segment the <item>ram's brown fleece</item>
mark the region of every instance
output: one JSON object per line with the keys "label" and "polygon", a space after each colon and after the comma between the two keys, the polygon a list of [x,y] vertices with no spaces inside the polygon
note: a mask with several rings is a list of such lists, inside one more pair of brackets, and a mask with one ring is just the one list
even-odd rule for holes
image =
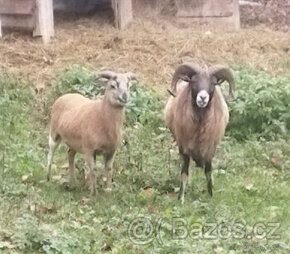
{"label": "ram's brown fleece", "polygon": [[172,133],[178,146],[184,154],[191,156],[193,160],[201,162],[208,161],[212,159],[214,155],[216,147],[221,138],[223,137],[229,117],[228,108],[221,92],[220,87],[216,86],[215,88],[215,92],[212,99],[206,109],[198,109],[193,106],[188,84],[183,81],[179,81],[177,85],[177,90],[176,97],[171,96],[166,104],[165,113],[165,121]]}

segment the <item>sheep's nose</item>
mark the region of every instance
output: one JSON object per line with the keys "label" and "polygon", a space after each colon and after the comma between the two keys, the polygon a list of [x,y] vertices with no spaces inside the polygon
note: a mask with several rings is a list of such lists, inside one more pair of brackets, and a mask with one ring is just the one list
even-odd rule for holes
{"label": "sheep's nose", "polygon": [[126,103],[128,98],[128,97],[126,93],[123,93],[122,98]]}
{"label": "sheep's nose", "polygon": [[208,96],[204,96],[200,95],[200,98],[204,101],[207,97]]}

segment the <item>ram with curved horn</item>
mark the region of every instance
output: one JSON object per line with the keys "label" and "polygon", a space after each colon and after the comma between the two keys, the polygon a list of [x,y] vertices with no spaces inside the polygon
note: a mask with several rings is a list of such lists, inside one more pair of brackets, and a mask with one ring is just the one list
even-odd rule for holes
{"label": "ram with curved horn", "polygon": [[194,63],[187,62],[180,65],[176,70],[173,76],[171,86],[170,96],[165,108],[165,121],[171,132],[178,146],[181,159],[181,174],[179,198],[183,204],[184,200],[184,193],[188,175],[188,170],[191,157],[198,167],[204,168],[207,181],[207,186],[208,192],[212,197],[212,180],[211,176],[212,160],[214,156],[217,145],[223,136],[229,119],[229,111],[219,85],[225,81],[229,82],[229,91],[230,97],[234,98],[234,78],[230,69],[222,65],[215,65],[209,68],[205,69]]}

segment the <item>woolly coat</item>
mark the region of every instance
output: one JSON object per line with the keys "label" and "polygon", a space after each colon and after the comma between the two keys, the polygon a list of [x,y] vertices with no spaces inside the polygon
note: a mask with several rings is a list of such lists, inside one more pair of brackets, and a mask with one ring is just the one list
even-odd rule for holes
{"label": "woolly coat", "polygon": [[106,99],[106,97],[101,100],[91,100],[86,98],[79,94],[66,94],[57,99],[52,108],[52,113],[50,134],[53,139],[61,138],[68,147],[77,152],[82,153],[94,153],[95,155],[102,154],[102,155],[111,154],[115,151],[121,139],[121,129],[124,118],[124,108],[116,107],[112,107]]}
{"label": "woolly coat", "polygon": [[193,103],[190,89],[187,82],[179,81],[177,84],[176,97],[171,96],[168,101],[165,108],[165,123],[172,133],[175,140],[181,152],[190,156],[199,165],[203,165],[204,162],[211,161],[215,153],[216,147],[223,136],[229,119],[229,111],[219,86],[215,86],[215,91],[209,105],[204,109],[200,109],[194,106]]}

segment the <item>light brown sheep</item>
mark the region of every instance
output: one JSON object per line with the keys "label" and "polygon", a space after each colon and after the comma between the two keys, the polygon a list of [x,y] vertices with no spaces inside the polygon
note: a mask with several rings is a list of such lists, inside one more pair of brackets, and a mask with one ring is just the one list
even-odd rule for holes
{"label": "light brown sheep", "polygon": [[229,115],[228,108],[221,91],[217,84],[228,81],[230,89],[230,96],[233,97],[234,81],[233,75],[229,69],[221,65],[213,66],[206,70],[193,63],[184,63],[177,68],[174,74],[171,86],[171,96],[168,101],[165,108],[165,121],[171,132],[179,148],[180,156],[182,160],[181,171],[181,178],[179,198],[183,204],[185,187],[188,176],[188,170],[191,158],[196,162],[197,166],[204,167],[207,180],[208,193],[212,196],[211,163],[215,153],[216,147],[223,136],[229,119]]}
{"label": "light brown sheep", "polygon": [[129,87],[130,81],[136,77],[131,73],[119,74],[109,71],[104,71],[99,74],[99,78],[104,78],[108,79],[107,85],[103,99],[95,100],[88,99],[79,94],[67,94],[58,98],[52,106],[49,139],[49,149],[47,171],[47,179],[50,180],[51,176],[51,166],[55,150],[62,140],[68,147],[68,156],[70,183],[74,185],[76,181],[74,171],[74,160],[76,152],[82,153],[90,170],[86,178],[92,195],[96,193],[96,156],[101,154],[104,158],[106,175],[106,186],[107,190],[111,190],[112,172],[112,166],[116,149],[120,142],[122,127],[124,119],[125,106],[129,97]]}

